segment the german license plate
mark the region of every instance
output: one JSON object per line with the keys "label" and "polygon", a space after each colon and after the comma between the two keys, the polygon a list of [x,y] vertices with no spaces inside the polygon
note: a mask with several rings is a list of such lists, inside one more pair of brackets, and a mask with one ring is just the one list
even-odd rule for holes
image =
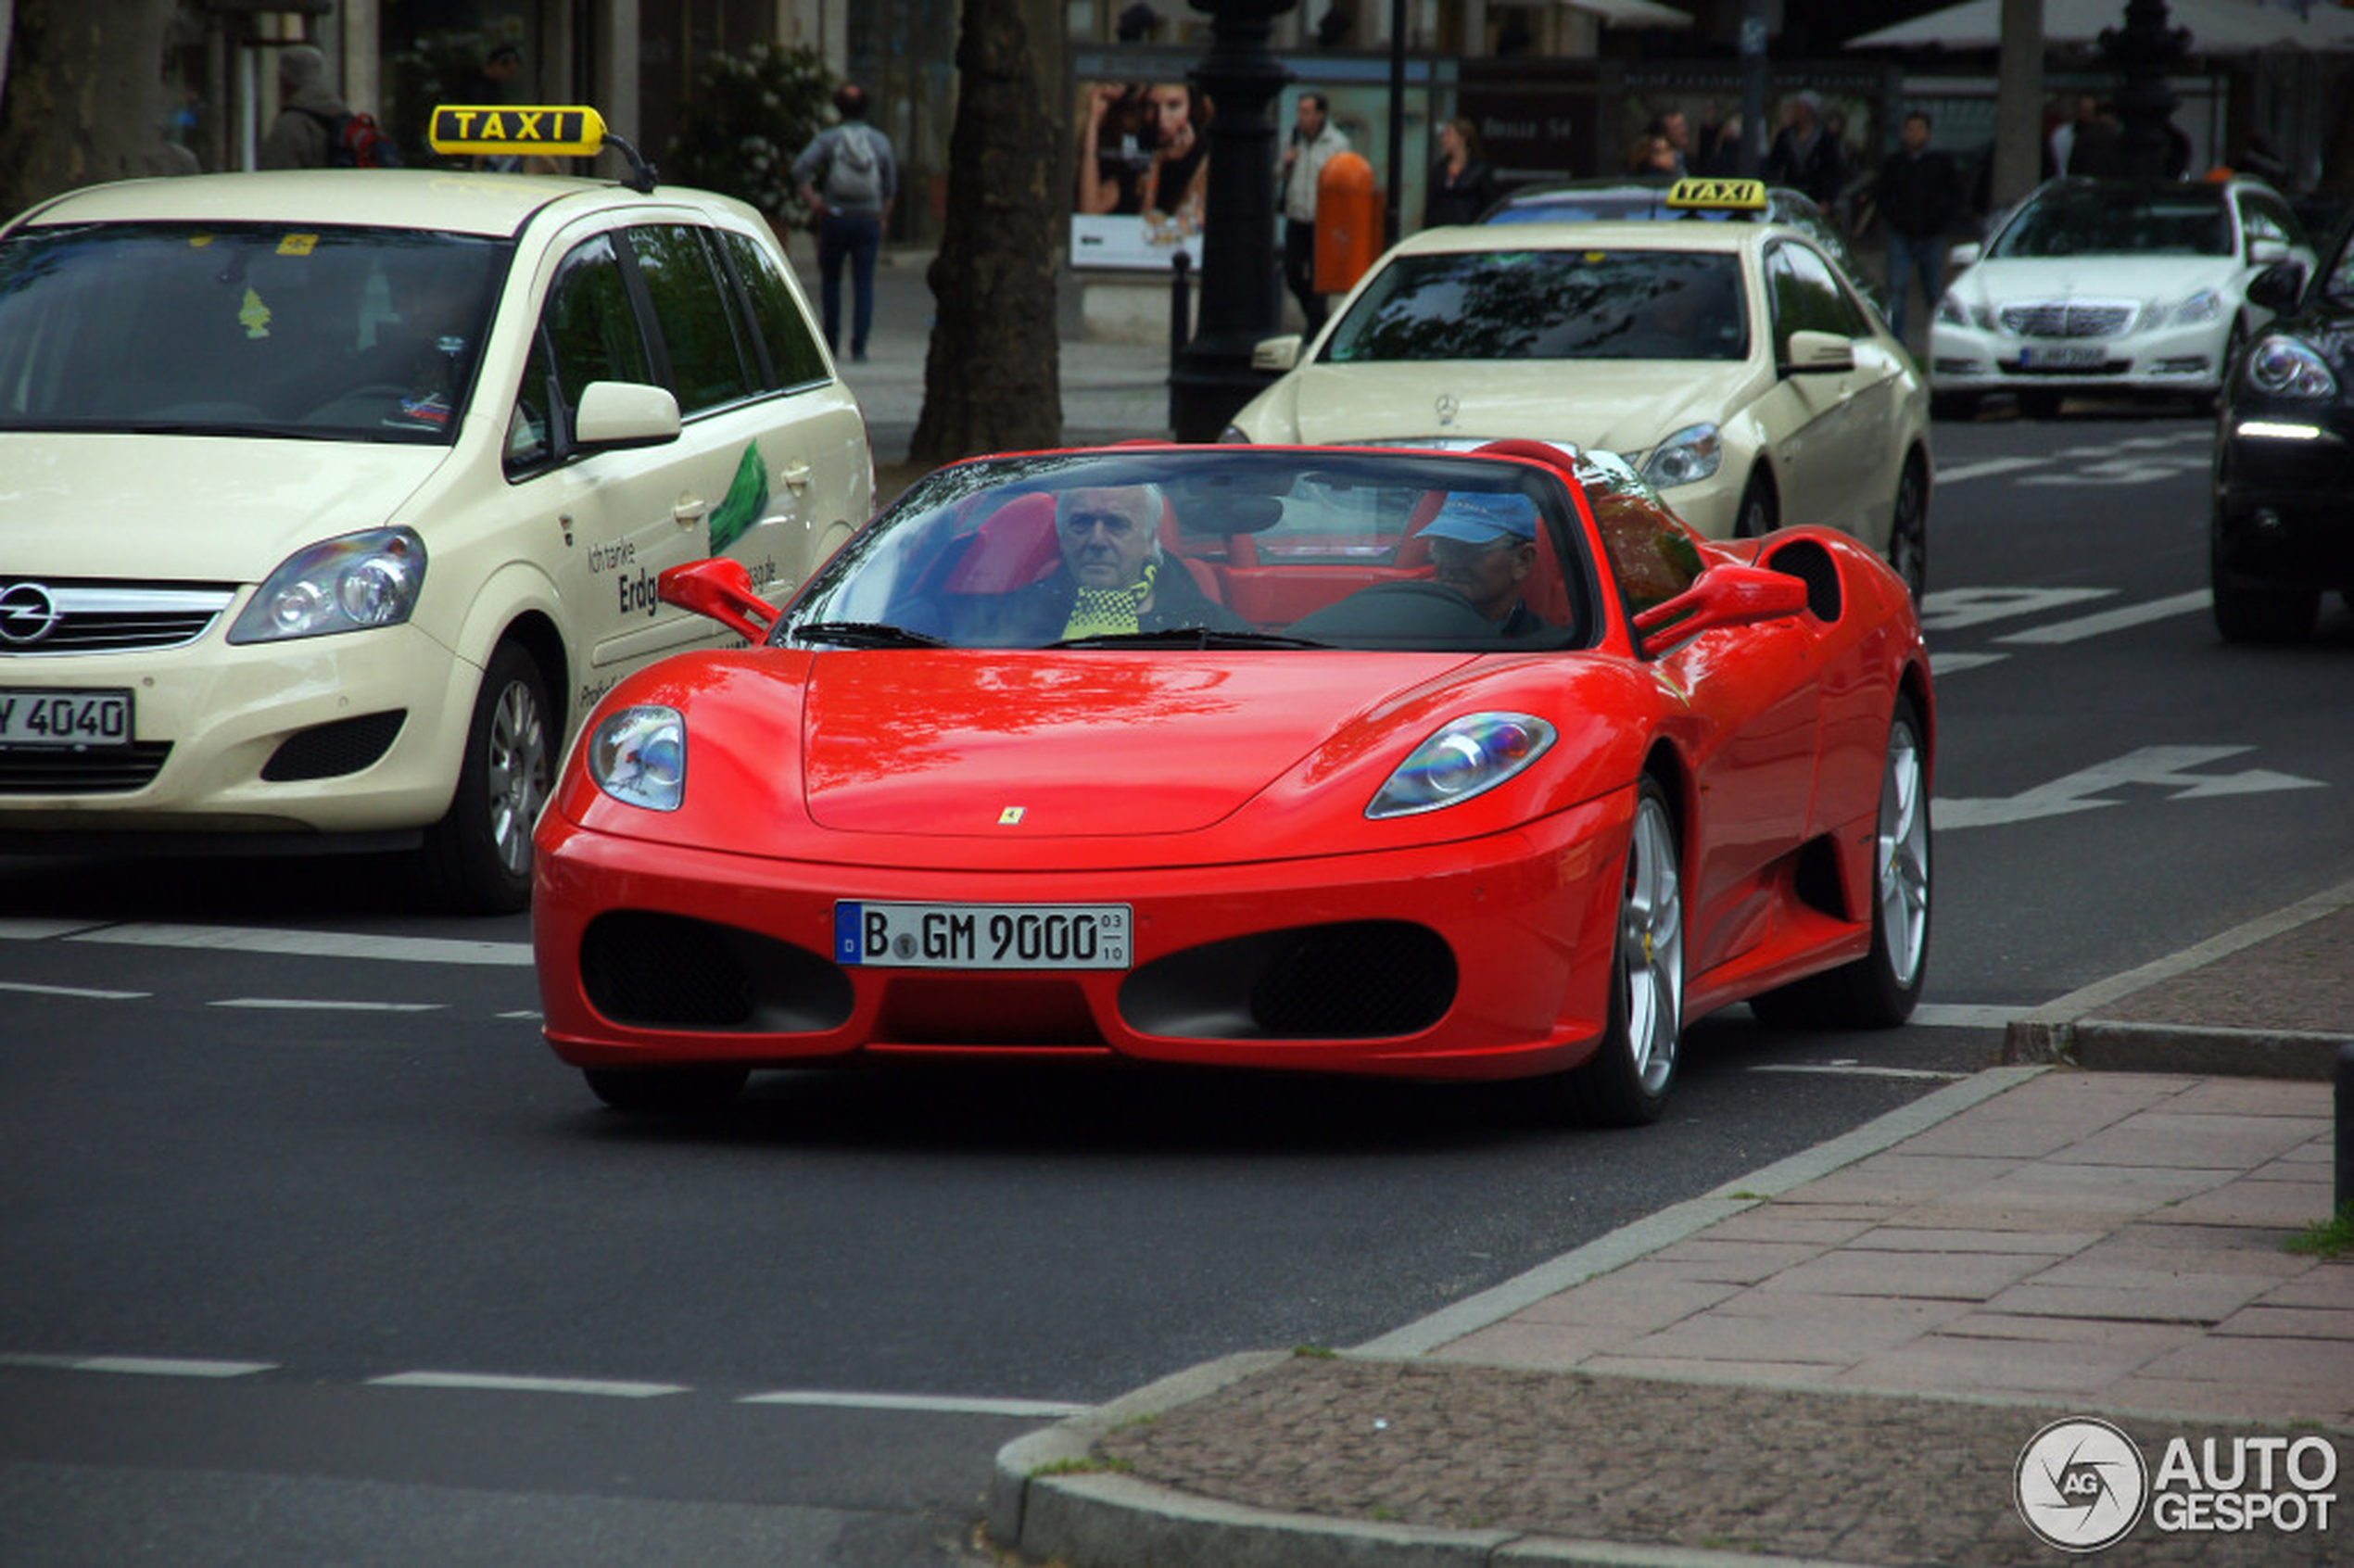
{"label": "german license plate", "polygon": [[2106,361],[2106,350],[2100,347],[2081,345],[2058,346],[2030,345],[2022,348],[2020,357],[2021,365],[2046,368],[2082,368],[2098,366]]}
{"label": "german license plate", "polygon": [[1006,904],[841,902],[835,906],[836,961],[849,966],[1004,970],[1123,970],[1131,963],[1133,921],[1131,906],[1117,904]]}
{"label": "german license plate", "polygon": [[109,691],[0,689],[0,746],[108,748],[128,746],[133,740],[133,694],[127,690]]}

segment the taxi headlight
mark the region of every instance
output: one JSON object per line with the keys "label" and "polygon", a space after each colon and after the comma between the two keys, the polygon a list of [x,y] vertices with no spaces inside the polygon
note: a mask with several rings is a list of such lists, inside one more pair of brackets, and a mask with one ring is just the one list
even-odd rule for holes
{"label": "taxi headlight", "polygon": [[1248,444],[1252,438],[1237,425],[1229,424],[1219,437],[1219,442],[1222,444],[1231,443]]}
{"label": "taxi headlight", "polygon": [[1644,465],[1641,475],[1658,490],[1707,479],[1717,472],[1722,459],[1722,444],[1719,427],[1711,422],[1677,430],[1655,449]]}
{"label": "taxi headlight", "polygon": [[1514,713],[1484,713],[1455,719],[1421,743],[1392,774],[1365,810],[1367,817],[1377,820],[1437,810],[1477,796],[1516,776],[1548,750],[1558,737],[1553,726],[1539,717]]}
{"label": "taxi headlight", "polygon": [[2221,315],[2224,305],[2221,297],[2215,289],[2201,290],[2170,308],[2163,304],[2157,305],[2150,313],[2149,324],[2154,327],[2169,324],[2188,325],[2213,321]]}
{"label": "taxi headlight", "polygon": [[2325,360],[2310,347],[2294,337],[2270,334],[2259,340],[2245,360],[2243,377],[2250,387],[2268,396],[2298,399],[2334,399],[2337,394],[2337,383]]}
{"label": "taxi headlight", "polygon": [[1953,326],[1968,328],[1971,323],[1968,313],[1962,302],[1953,291],[1949,290],[1941,297],[1937,307],[1936,316],[1938,320]]}
{"label": "taxi headlight", "polygon": [[676,709],[656,704],[627,707],[605,718],[597,726],[587,749],[587,765],[592,778],[604,792],[624,803],[655,811],[677,811],[682,803],[686,755],[684,715]]}
{"label": "taxi headlight", "polygon": [[426,570],[426,552],[421,537],[409,528],[398,527],[367,531],[315,544],[295,553],[271,574],[229,631],[230,643],[251,643],[328,635],[400,624],[411,618]]}

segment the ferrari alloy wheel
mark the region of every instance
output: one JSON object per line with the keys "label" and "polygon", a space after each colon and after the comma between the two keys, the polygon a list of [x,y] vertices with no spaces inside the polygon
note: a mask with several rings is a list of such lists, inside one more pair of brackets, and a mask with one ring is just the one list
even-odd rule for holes
{"label": "ferrari alloy wheel", "polygon": [[537,664],[520,645],[505,641],[495,651],[485,671],[466,740],[466,749],[451,806],[428,834],[424,850],[427,866],[444,901],[462,910],[511,914],[527,906],[531,882],[531,836],[540,808],[551,792],[557,760],[545,681]]}
{"label": "ferrari alloy wheel", "polygon": [[1930,929],[1930,836],[1927,763],[1917,709],[1905,699],[1892,720],[1873,847],[1872,933],[1870,951],[1861,959],[1752,999],[1752,1007],[1765,1021],[1776,1025],[1891,1028],[1905,1022],[1917,1003],[1924,978]]}
{"label": "ferrari alloy wheel", "polygon": [[623,1111],[651,1113],[692,1113],[717,1110],[734,1099],[748,1081],[748,1069],[733,1068],[683,1068],[679,1069],[584,1069],[584,1077],[592,1093],[608,1106]]}
{"label": "ferrari alloy wheel", "polygon": [[1573,1075],[1577,1097],[1594,1120],[1630,1127],[1656,1120],[1664,1109],[1677,1071],[1682,1022],[1684,932],[1677,837],[1665,793],[1655,781],[1646,777],[1639,788],[1616,927],[1609,1026],[1598,1053]]}
{"label": "ferrari alloy wheel", "polygon": [[1887,561],[1905,583],[1917,606],[1925,593],[1928,547],[1927,521],[1929,483],[1926,463],[1917,453],[1907,457],[1898,485],[1886,553]]}

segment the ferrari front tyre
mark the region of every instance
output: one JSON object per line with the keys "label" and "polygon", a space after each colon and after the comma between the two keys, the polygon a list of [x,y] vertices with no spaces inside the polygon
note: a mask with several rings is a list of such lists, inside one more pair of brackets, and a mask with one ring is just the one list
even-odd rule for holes
{"label": "ferrari front tyre", "polygon": [[1904,1023],[1917,1005],[1924,979],[1930,929],[1930,838],[1928,771],[1917,709],[1908,698],[1900,702],[1892,720],[1874,841],[1871,945],[1863,958],[1751,999],[1751,1006],[1762,1020],[1776,1026],[1890,1028]]}
{"label": "ferrari front tyre", "polygon": [[537,663],[519,643],[501,642],[487,664],[469,726],[458,781],[449,811],[427,833],[422,856],[440,901],[469,913],[513,913],[527,907],[531,884],[531,836],[538,813],[551,789],[557,759],[546,681]]}
{"label": "ferrari front tyre", "polygon": [[1594,1121],[1613,1126],[1637,1126],[1655,1121],[1664,1110],[1675,1079],[1679,1053],[1684,986],[1684,931],[1677,833],[1666,793],[1648,776],[1639,786],[1615,930],[1608,1024],[1601,1048],[1572,1074],[1566,1086],[1578,1106]]}
{"label": "ferrari front tyre", "polygon": [[622,1111],[651,1113],[690,1113],[718,1110],[735,1098],[748,1081],[748,1069],[734,1068],[681,1068],[666,1069],[582,1069],[588,1087],[605,1105]]}

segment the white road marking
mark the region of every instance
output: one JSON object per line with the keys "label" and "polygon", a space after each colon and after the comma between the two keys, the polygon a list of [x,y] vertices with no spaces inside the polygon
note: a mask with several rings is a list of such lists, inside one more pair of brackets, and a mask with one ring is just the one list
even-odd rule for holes
{"label": "white road marking", "polygon": [[151,996],[151,993],[45,985],[26,982],[0,981],[0,991],[95,1000],[119,1000],[142,999]]}
{"label": "white road marking", "polygon": [[2123,786],[2144,785],[2170,790],[2170,800],[2183,800],[2325,787],[2325,782],[2258,768],[2225,775],[2201,775],[2189,770],[2248,751],[2246,746],[2203,747],[2144,747],[2122,757],[2076,772],[2007,798],[1940,797],[1932,803],[1932,822],[1939,830],[2002,825],[2111,806],[2120,803],[2095,797]]}
{"label": "white road marking", "polygon": [[1940,653],[1932,651],[1930,655],[1933,677],[1941,679],[1962,671],[2005,662],[2010,655],[1998,652],[1984,652]]}
{"label": "white road marking", "polygon": [[2021,469],[2044,466],[2049,459],[2038,457],[1999,457],[1946,467],[1939,466],[1933,474],[1933,484],[1939,487]]}
{"label": "white road marking", "polygon": [[1955,1004],[1921,1004],[1916,1007],[1908,1021],[1911,1027],[2002,1028],[2033,1011],[2031,1007]]}
{"label": "white road marking", "polygon": [[149,923],[130,923],[78,931],[67,940],[156,947],[243,952],[298,956],[370,959],[471,966],[529,967],[533,960],[529,942],[504,942],[340,932]]}
{"label": "white road marking", "polygon": [[1853,1077],[1911,1081],[1956,1081],[1974,1076],[1966,1072],[1853,1065],[1784,1064],[1755,1064],[1749,1069],[1752,1072]]}
{"label": "white road marking", "polygon": [[0,920],[0,940],[48,940],[88,929],[100,923],[90,920],[73,920],[6,918]]}
{"label": "white road marking", "polygon": [[2209,608],[2210,590],[2201,589],[2136,605],[2132,605],[2082,617],[2002,635],[1996,640],[2006,643],[2047,645],[2073,643],[2125,628]]}
{"label": "white road marking", "polygon": [[2117,589],[2095,588],[2055,588],[1989,586],[1934,590],[1926,596],[1922,606],[1921,624],[1925,632],[1945,632],[1998,620],[2021,617],[2115,595]]}
{"label": "white road marking", "polygon": [[417,1013],[445,1009],[446,1005],[438,1003],[408,1003],[289,998],[241,997],[213,1000],[208,1003],[209,1006],[259,1010],[394,1013]]}
{"label": "white road marking", "polygon": [[652,1397],[689,1392],[685,1385],[651,1383],[418,1371],[367,1379],[369,1386],[549,1393],[635,1398]]}
{"label": "white road marking", "polygon": [[1093,1407],[1061,1401],[938,1396],[787,1391],[742,1397],[737,1403],[846,1409],[880,1410],[953,1414],[1001,1415],[1026,1418],[1059,1418],[1082,1413]]}
{"label": "white road marking", "polygon": [[124,1374],[221,1379],[247,1376],[274,1370],[280,1363],[195,1359],[118,1356],[85,1357],[15,1353],[0,1355],[0,1364]]}

